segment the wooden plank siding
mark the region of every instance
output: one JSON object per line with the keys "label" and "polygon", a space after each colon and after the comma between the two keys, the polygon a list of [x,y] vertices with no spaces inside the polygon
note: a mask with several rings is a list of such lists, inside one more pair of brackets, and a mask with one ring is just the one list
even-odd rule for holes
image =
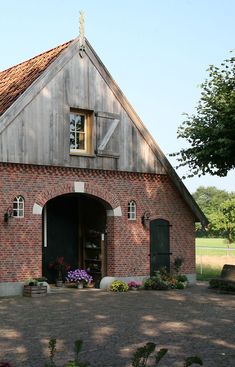
{"label": "wooden plank siding", "polygon": [[[1,130],[0,137],[0,161],[4,162],[49,165],[98,169],[156,173],[163,174],[165,170],[146,140],[141,134],[97,68],[88,56],[81,58],[76,51],[76,47],[71,46],[75,51],[70,56],[57,71],[47,83],[40,82],[43,87],[36,94],[33,89],[26,91],[29,103]],[[90,156],[74,155],[70,154],[69,143],[69,118],[70,108],[75,108],[93,111],[93,152]],[[109,128],[109,124],[114,121],[112,115],[121,119],[106,143],[103,154],[95,154],[95,150]],[[34,93],[31,99],[29,93]]]}

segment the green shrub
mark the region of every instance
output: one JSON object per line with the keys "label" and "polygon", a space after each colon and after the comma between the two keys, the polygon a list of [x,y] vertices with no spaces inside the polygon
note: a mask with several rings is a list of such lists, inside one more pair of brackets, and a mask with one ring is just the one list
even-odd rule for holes
{"label": "green shrub", "polygon": [[220,287],[220,280],[216,279],[211,279],[209,282],[209,284],[210,288],[214,288],[215,289]]}
{"label": "green shrub", "polygon": [[176,289],[184,289],[185,287],[183,283],[179,281],[178,281],[175,286]]}
{"label": "green shrub", "polygon": [[117,280],[116,280],[111,283],[110,290],[114,292],[127,292],[129,288],[127,283],[123,282],[125,281]]}
{"label": "green shrub", "polygon": [[229,282],[221,282],[219,289],[223,291],[234,292],[235,292],[235,284],[233,284]]}
{"label": "green shrub", "polygon": [[183,275],[173,276],[173,275],[169,273],[167,269],[163,267],[158,271],[155,272],[155,275],[147,279],[144,283],[144,289],[149,290],[162,290],[177,289],[181,289],[185,288],[184,284],[183,283],[187,281],[187,277]]}
{"label": "green shrub", "polygon": [[157,276],[156,276],[146,279],[146,281],[144,283],[144,289],[151,290],[168,290],[169,288],[169,287],[168,283]]}
{"label": "green shrub", "polygon": [[[148,359],[154,352],[157,344],[149,342],[145,346],[141,347],[138,348],[134,354],[132,360],[132,367],[144,367],[149,366]],[[189,357],[184,360],[184,367],[188,367],[194,364],[203,365],[202,359],[197,356],[191,356],[193,357]],[[168,351],[168,349],[162,348],[155,354],[153,367],[157,366],[161,360],[166,354]]]}
{"label": "green shrub", "polygon": [[216,279],[211,279],[209,282],[209,288],[216,289],[229,292],[234,292],[235,294],[235,284],[225,280],[214,278]]}
{"label": "green shrub", "polygon": [[182,282],[187,282],[188,280],[186,275],[179,275],[177,276],[176,277],[177,281]]}

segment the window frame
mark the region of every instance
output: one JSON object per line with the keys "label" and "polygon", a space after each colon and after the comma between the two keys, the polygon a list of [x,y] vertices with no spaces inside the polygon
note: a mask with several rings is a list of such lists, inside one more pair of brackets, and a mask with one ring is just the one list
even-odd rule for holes
{"label": "window frame", "polygon": [[[69,146],[70,154],[73,155],[92,155],[93,139],[92,140],[93,133],[92,135],[93,127],[93,112],[91,111],[72,108],[70,109],[69,120]],[[71,148],[70,136],[71,134],[71,122],[72,118],[70,117],[73,115],[79,115],[84,117],[84,133],[85,137],[84,142],[84,149],[81,149]]]}
{"label": "window frame", "polygon": [[128,220],[131,221],[135,221],[137,218],[137,206],[135,201],[134,200],[130,200],[128,203]]}
{"label": "window frame", "polygon": [[[22,195],[18,195],[14,197],[13,203],[12,216],[15,218],[24,218],[25,214],[25,200],[23,196]],[[21,206],[22,203],[22,208]],[[16,204],[16,208],[15,206]]]}

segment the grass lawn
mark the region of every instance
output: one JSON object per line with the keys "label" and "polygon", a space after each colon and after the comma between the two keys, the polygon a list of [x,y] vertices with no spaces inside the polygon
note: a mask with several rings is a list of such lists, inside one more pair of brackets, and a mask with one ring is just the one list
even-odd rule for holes
{"label": "grass lawn", "polygon": [[[227,250],[228,246],[226,239],[218,238],[197,238],[196,241],[196,255],[198,256],[202,254],[204,256],[223,256],[227,255],[227,251],[228,252],[229,256],[235,256],[235,251],[231,251]],[[235,249],[235,243],[229,245],[230,248]],[[211,249],[201,249],[197,247],[211,247]],[[224,250],[218,249],[215,248],[224,248]]]}
{"label": "grass lawn", "polygon": [[[215,277],[219,276],[222,268],[225,263],[235,264],[235,251],[227,251],[227,243],[225,239],[219,238],[196,238],[196,264],[197,280],[208,280]],[[229,246],[235,250],[235,242]],[[217,248],[222,248],[225,250],[217,249]],[[198,247],[205,247],[205,249]],[[212,249],[206,249],[210,247]]]}
{"label": "grass lawn", "polygon": [[212,266],[207,264],[203,264],[202,269],[202,274],[200,264],[196,264],[196,274],[197,280],[202,281],[207,281],[213,278],[220,276],[222,267],[216,265]]}

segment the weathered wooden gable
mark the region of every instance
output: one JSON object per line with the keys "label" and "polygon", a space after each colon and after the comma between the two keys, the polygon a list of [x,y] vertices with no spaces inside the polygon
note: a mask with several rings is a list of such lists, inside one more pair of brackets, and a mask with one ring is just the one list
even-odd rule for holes
{"label": "weathered wooden gable", "polygon": [[[89,44],[86,45],[86,52],[83,58],[80,57],[78,41],[74,40],[33,83],[0,118],[0,161],[5,162],[47,165],[55,165],[73,167],[141,172],[165,173],[165,169],[152,148],[151,144],[152,138],[143,127],[139,121],[137,116]],[[70,122],[69,117],[71,109],[91,111],[92,117],[92,151],[86,155],[75,155],[70,153]]]}

